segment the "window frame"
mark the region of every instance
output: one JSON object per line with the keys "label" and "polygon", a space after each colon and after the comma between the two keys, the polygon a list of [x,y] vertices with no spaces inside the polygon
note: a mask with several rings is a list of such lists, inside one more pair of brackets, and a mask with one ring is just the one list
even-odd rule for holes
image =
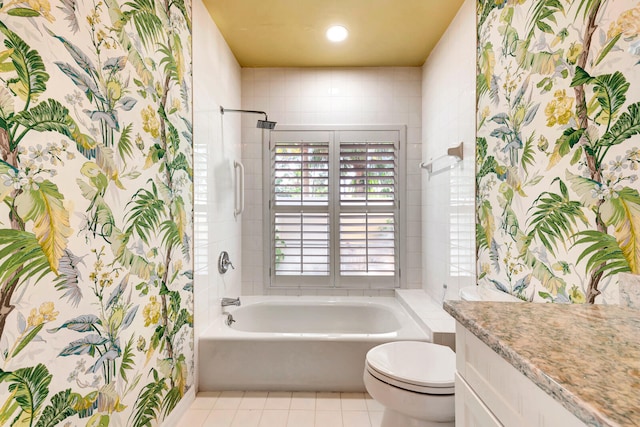
{"label": "window frame", "polygon": [[[273,254],[274,243],[272,239],[273,233],[273,216],[271,207],[272,187],[271,131],[262,131],[263,163],[263,183],[262,187],[263,205],[263,282],[265,290],[286,290],[297,289],[314,290],[329,289],[342,290],[391,289],[404,287],[406,280],[402,272],[406,270],[406,247],[407,225],[406,182],[407,178],[406,161],[407,149],[406,136],[407,132],[406,125],[278,125],[276,132],[304,132],[311,131],[333,133],[330,143],[330,162],[339,163],[340,154],[338,137],[340,132],[395,132],[398,140],[397,161],[397,187],[396,191],[398,216],[397,221],[397,258],[396,273],[392,276],[340,276],[339,253],[339,235],[338,218],[340,209],[333,209],[329,205],[331,236],[335,239],[330,242],[330,272],[328,276],[308,276],[304,275],[276,276],[274,271],[275,261]],[[329,175],[329,204],[340,203],[339,170],[337,176]],[[349,208],[343,212],[351,212]]]}

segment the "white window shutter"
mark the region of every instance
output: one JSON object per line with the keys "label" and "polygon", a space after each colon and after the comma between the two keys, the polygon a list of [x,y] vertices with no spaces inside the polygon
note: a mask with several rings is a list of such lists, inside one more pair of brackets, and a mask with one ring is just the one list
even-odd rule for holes
{"label": "white window shutter", "polygon": [[399,160],[400,140],[398,131],[333,130],[329,131],[285,131],[271,131],[270,153],[270,216],[271,286],[364,288],[362,287],[391,288],[397,286],[399,278]]}
{"label": "white window shutter", "polygon": [[339,190],[340,194],[339,237],[340,276],[395,276],[397,262],[397,187],[398,165],[397,158],[399,145],[396,134],[365,132],[367,133],[341,132],[340,137],[340,171]]}
{"label": "white window shutter", "polygon": [[330,271],[329,176],[329,140],[325,131],[317,133],[305,133],[283,134],[273,143],[272,156],[272,176],[273,224],[272,249],[274,256],[274,271],[276,275],[287,276],[303,275],[320,276],[328,276]]}

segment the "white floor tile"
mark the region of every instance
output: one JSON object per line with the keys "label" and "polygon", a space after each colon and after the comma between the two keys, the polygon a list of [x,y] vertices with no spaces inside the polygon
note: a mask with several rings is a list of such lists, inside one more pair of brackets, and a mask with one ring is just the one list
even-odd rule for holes
{"label": "white floor tile", "polygon": [[315,410],[290,410],[288,419],[287,423],[287,427],[315,427]]}
{"label": "white floor tile", "polygon": [[384,412],[382,411],[369,411],[369,415],[372,427],[380,427],[382,423],[382,420]]}
{"label": "white floor tile", "polygon": [[210,412],[208,417],[207,417],[203,426],[210,427],[231,427],[232,422],[236,412],[236,410],[222,409],[215,409]]}
{"label": "white floor tile", "polygon": [[232,409],[234,410],[238,408],[242,399],[244,392],[236,391],[226,391],[220,393],[214,405],[213,409],[223,410],[228,410]]}
{"label": "white floor tile", "polygon": [[261,410],[264,409],[267,398],[268,392],[245,392],[238,409],[257,409]]}
{"label": "white floor tile", "polygon": [[318,392],[316,396],[316,410],[321,410],[323,411],[332,410],[341,411],[341,406],[340,393],[328,392]]}
{"label": "white floor tile", "polygon": [[281,410],[288,410],[290,407],[292,396],[292,392],[269,392],[266,401],[264,408],[265,410],[268,409],[272,410],[276,409]]}
{"label": "white floor tile", "polygon": [[192,409],[213,409],[215,402],[220,394],[220,392],[199,392],[190,407]]}
{"label": "white floor tile", "polygon": [[315,427],[343,427],[342,416],[342,412],[338,410],[319,410],[315,412]]}
{"label": "white floor tile", "polygon": [[259,425],[262,414],[262,410],[244,410],[241,409],[237,410],[232,422],[231,427],[258,427]]}
{"label": "white floor tile", "polygon": [[366,395],[365,393],[365,402],[368,410],[371,411],[384,411],[384,406],[374,399],[367,393]]}
{"label": "white floor tile", "polygon": [[203,427],[206,419],[210,412],[210,409],[195,409],[191,408],[183,415],[178,423],[178,427]]}
{"label": "white floor tile", "polygon": [[189,409],[178,423],[176,427],[380,427],[382,422],[384,407],[376,401],[367,393],[313,392],[258,392],[228,391],[224,392],[200,392]]}
{"label": "white floor tile", "polygon": [[340,393],[341,403],[341,407],[343,411],[367,411],[367,406],[366,406],[364,393]]}
{"label": "white floor tile", "polygon": [[343,411],[342,413],[343,423],[344,427],[371,427],[371,424],[368,412],[366,411]]}
{"label": "white floor tile", "polygon": [[294,392],[292,395],[290,410],[315,410],[316,404],[316,392]]}
{"label": "white floor tile", "polygon": [[269,410],[265,409],[262,413],[262,416],[260,420],[259,427],[287,427],[287,419],[289,414],[289,410]]}

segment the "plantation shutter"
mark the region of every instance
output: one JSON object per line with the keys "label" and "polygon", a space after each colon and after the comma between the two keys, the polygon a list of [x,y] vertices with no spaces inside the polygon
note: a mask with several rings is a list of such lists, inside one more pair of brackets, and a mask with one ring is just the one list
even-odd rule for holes
{"label": "plantation shutter", "polygon": [[399,284],[399,154],[400,146],[399,131],[351,131],[279,130],[270,132],[269,154],[270,158],[270,267],[269,282],[271,287],[300,287],[393,288]]}
{"label": "plantation shutter", "polygon": [[397,187],[398,166],[397,155],[399,147],[397,132],[341,132],[339,164],[340,175],[339,184],[340,199],[339,204],[339,267],[341,276],[394,276],[397,264]]}
{"label": "plantation shutter", "polygon": [[329,169],[329,136],[327,132],[295,132],[273,134],[278,137],[273,141],[272,158],[273,241],[274,267],[275,275],[328,276],[330,272]]}

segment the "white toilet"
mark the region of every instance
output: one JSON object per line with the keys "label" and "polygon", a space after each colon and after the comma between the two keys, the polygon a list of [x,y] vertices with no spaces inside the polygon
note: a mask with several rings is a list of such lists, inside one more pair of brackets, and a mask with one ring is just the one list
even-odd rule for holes
{"label": "white toilet", "polygon": [[381,427],[454,427],[454,411],[455,353],[448,347],[426,342],[408,341],[399,341],[383,344],[373,348],[367,353],[364,374],[364,383],[369,394],[377,401],[384,406],[385,410]]}

